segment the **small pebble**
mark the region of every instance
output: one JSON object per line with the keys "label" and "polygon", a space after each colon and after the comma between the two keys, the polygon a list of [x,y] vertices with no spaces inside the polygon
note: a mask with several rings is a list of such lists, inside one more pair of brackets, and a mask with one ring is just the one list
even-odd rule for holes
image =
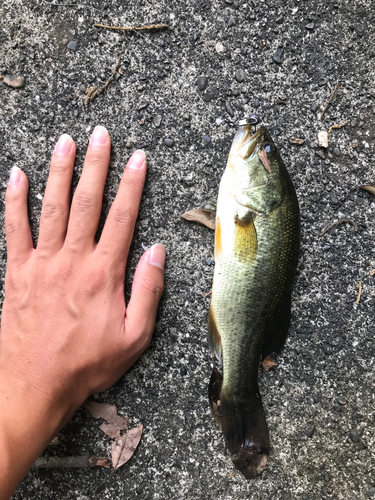
{"label": "small pebble", "polygon": [[143,119],[142,117],[140,121],[139,119],[139,125],[141,125],[141,126],[145,124],[145,119],[143,116]]}
{"label": "small pebble", "polygon": [[320,150],[315,153],[323,159],[325,159],[325,154],[323,150]]}
{"label": "small pebble", "polygon": [[224,51],[224,47],[222,43],[220,42],[218,42],[215,47],[216,52],[218,53],[222,53]]}
{"label": "small pebble", "polygon": [[341,152],[339,148],[335,147],[333,151],[336,156],[339,157],[341,154]]}
{"label": "small pebble", "polygon": [[273,60],[276,64],[280,64],[283,62],[284,54],[284,49],[282,48],[278,48],[276,52],[274,54],[272,58]]}
{"label": "small pebble", "polygon": [[164,139],[164,143],[167,147],[171,148],[173,147],[175,143],[174,139],[170,138],[166,138]]}
{"label": "small pebble", "polygon": [[13,42],[11,46],[13,49],[17,48],[18,44],[18,42]]}
{"label": "small pebble", "polygon": [[158,43],[158,44],[160,47],[164,47],[165,45],[165,41],[162,39],[160,39]]}
{"label": "small pebble", "polygon": [[311,104],[310,109],[311,111],[316,112],[318,108],[318,105],[316,103],[312,103],[314,104]]}
{"label": "small pebble", "polygon": [[338,396],[337,401],[340,405],[346,405],[347,403],[347,401],[345,397],[339,397]]}
{"label": "small pebble", "polygon": [[235,79],[240,83],[244,81],[246,77],[246,75],[243,69],[237,69],[235,72]]}
{"label": "small pebble", "polygon": [[68,43],[67,47],[70,51],[75,52],[78,50],[78,42],[74,40]]}
{"label": "small pebble", "polygon": [[228,21],[227,25],[228,27],[232,27],[236,25],[235,19],[231,16]]}
{"label": "small pebble", "polygon": [[258,98],[255,98],[254,100],[254,104],[253,104],[255,108],[258,108],[260,106],[260,102]]}
{"label": "small pebble", "polygon": [[360,442],[361,439],[359,434],[353,430],[352,429],[349,433],[349,436],[350,438],[353,443],[357,443]]}
{"label": "small pebble", "polygon": [[182,368],[181,366],[180,372],[182,376],[186,376],[187,374],[187,368],[183,366]]}
{"label": "small pebble", "polygon": [[126,147],[127,149],[131,149],[132,147],[132,143],[129,141],[126,142]]}
{"label": "small pebble", "polygon": [[158,115],[153,118],[153,125],[154,123],[155,127],[159,127],[161,123],[162,119],[163,118],[159,115]]}
{"label": "small pebble", "polygon": [[375,495],[375,488],[371,488],[366,491],[366,495],[369,497],[374,497]]}
{"label": "small pebble", "polygon": [[234,116],[234,112],[229,102],[227,100],[225,103],[226,110],[229,115],[233,118]]}
{"label": "small pebble", "polygon": [[238,95],[239,97],[240,93],[238,89],[233,89],[232,92],[233,96],[237,97]]}
{"label": "small pebble", "polygon": [[315,432],[315,426],[316,425],[312,424],[307,427],[306,427],[304,432],[307,437],[312,438]]}
{"label": "small pebble", "polygon": [[331,478],[330,474],[326,471],[324,473],[324,480],[325,482],[329,482]]}
{"label": "small pebble", "polygon": [[208,87],[204,95],[204,99],[209,102],[210,101],[216,99],[219,95],[219,91],[217,88],[209,87]]}
{"label": "small pebble", "polygon": [[184,113],[183,118],[186,120],[190,120],[191,118],[189,114],[188,113]]}
{"label": "small pebble", "polygon": [[144,101],[143,101],[139,104],[138,109],[139,111],[148,107],[149,103],[150,102],[146,100]]}
{"label": "small pebble", "polygon": [[204,136],[203,139],[206,144],[209,144],[211,142],[211,138],[208,136]]}
{"label": "small pebble", "polygon": [[314,28],[314,23],[309,23],[304,27],[309,30],[313,30]]}
{"label": "small pebble", "polygon": [[360,24],[358,24],[355,26],[355,30],[358,36],[362,36],[364,33],[364,25]]}
{"label": "small pebble", "polygon": [[197,78],[197,86],[200,91],[201,91],[205,90],[208,86],[208,78],[205,76],[201,76]]}
{"label": "small pebble", "polygon": [[201,448],[203,449],[207,449],[207,444],[206,443],[202,441],[200,444]]}
{"label": "small pebble", "polygon": [[193,44],[194,43],[195,43],[199,40],[200,36],[198,33],[194,33],[192,37]]}
{"label": "small pebble", "polygon": [[205,263],[210,266],[211,264],[211,259],[207,259],[206,258]]}

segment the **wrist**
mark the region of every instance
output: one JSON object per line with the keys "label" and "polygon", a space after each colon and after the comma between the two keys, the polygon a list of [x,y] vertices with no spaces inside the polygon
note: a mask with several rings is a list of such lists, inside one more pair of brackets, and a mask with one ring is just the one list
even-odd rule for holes
{"label": "wrist", "polygon": [[[0,369],[0,498],[7,498],[13,491],[18,483],[61,428],[72,416],[80,403],[72,401],[71,394],[69,398],[67,393],[53,394],[53,390],[48,391],[44,383],[43,388],[37,387],[36,380],[24,376],[27,366],[23,369],[23,374],[11,367],[2,363]],[[17,463],[17,468],[14,468],[14,463]]]}

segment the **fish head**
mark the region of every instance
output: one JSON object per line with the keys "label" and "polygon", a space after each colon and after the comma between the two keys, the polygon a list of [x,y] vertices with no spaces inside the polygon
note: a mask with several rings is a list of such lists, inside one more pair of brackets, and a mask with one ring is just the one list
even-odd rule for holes
{"label": "fish head", "polygon": [[277,148],[268,130],[262,125],[253,135],[249,124],[240,127],[234,139],[227,164],[228,190],[236,199],[239,204],[252,209],[256,212],[267,213],[279,206],[283,198],[283,175],[284,167]]}

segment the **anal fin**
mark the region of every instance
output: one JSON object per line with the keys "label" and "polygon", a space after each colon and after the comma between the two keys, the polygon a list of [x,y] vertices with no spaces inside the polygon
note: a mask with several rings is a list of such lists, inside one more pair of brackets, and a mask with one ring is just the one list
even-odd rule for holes
{"label": "anal fin", "polygon": [[214,418],[220,429],[222,429],[221,400],[220,402],[221,396],[221,390],[222,386],[223,378],[222,374],[214,367],[210,380],[209,387],[209,401],[212,414]]}

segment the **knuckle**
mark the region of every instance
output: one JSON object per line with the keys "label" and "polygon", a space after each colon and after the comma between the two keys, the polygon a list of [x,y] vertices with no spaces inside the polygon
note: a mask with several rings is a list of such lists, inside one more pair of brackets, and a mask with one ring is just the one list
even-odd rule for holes
{"label": "knuckle", "polygon": [[56,219],[60,219],[66,216],[67,214],[67,210],[64,206],[57,203],[51,202],[44,202],[42,208],[42,212],[41,214],[42,218],[56,220]]}
{"label": "knuckle", "polygon": [[136,214],[132,211],[127,208],[123,207],[113,207],[111,210],[111,218],[116,225],[127,228],[132,228],[135,223],[136,218]]}
{"label": "knuckle", "polygon": [[65,159],[55,156],[51,162],[50,170],[50,174],[58,176],[64,176],[62,175],[70,174],[72,169],[70,162]]}
{"label": "knuckle", "polygon": [[19,221],[12,219],[7,219],[5,222],[5,232],[7,236],[11,236],[19,232],[21,228]]}
{"label": "knuckle", "polygon": [[87,153],[87,157],[85,163],[85,168],[94,169],[98,169],[102,170],[103,169],[103,165],[105,162],[105,158],[104,160],[103,155],[96,151],[90,151]]}
{"label": "knuckle", "polygon": [[76,209],[81,212],[89,212],[93,210],[96,206],[96,201],[94,197],[89,193],[85,191],[78,191],[74,196],[73,204]]}
{"label": "knuckle", "polygon": [[90,295],[94,295],[107,287],[107,270],[103,267],[98,266],[87,276],[86,283],[86,289]]}
{"label": "knuckle", "polygon": [[8,189],[6,193],[6,204],[12,204],[20,200],[20,193],[16,191],[15,193],[14,189],[12,192]]}
{"label": "knuckle", "polygon": [[164,283],[159,281],[159,280],[152,278],[148,276],[144,276],[142,279],[141,284],[142,287],[145,291],[154,296],[155,299],[159,300],[164,290]]}

